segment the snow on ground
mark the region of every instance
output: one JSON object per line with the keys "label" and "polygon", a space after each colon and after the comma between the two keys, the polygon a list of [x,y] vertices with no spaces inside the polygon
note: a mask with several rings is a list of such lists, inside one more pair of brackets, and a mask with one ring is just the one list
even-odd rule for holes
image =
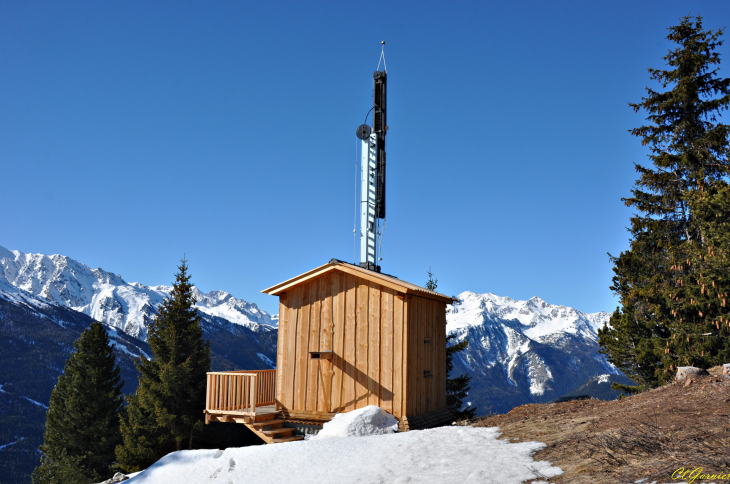
{"label": "snow on ground", "polygon": [[516,484],[534,478],[550,478],[563,472],[546,461],[535,461],[531,456],[546,445],[538,442],[511,443],[505,440],[498,440],[500,433],[498,428],[482,428],[450,426],[433,429],[392,434],[345,438],[330,438],[219,450],[203,450],[181,451],[169,454],[125,484],[165,484],[176,482],[191,484],[298,483],[425,483],[462,484],[483,483]]}
{"label": "snow on ground", "polygon": [[369,405],[364,408],[345,413],[336,414],[331,421],[325,423],[322,430],[316,435],[312,437],[312,440],[340,437],[358,437],[372,435],[378,435],[395,433],[398,428],[398,422],[395,418],[380,407]]}

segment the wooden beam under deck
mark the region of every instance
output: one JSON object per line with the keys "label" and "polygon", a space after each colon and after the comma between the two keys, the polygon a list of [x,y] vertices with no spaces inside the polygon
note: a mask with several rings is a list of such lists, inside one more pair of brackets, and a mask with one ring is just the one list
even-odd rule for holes
{"label": "wooden beam under deck", "polygon": [[284,426],[288,424],[298,424],[321,425],[334,417],[335,413],[305,412],[290,412],[277,410],[274,405],[258,407],[255,415],[251,414],[246,415],[242,412],[222,411],[205,411],[205,418],[206,424],[210,422],[223,422],[244,424],[267,444],[279,443],[299,440],[303,440],[303,436],[292,435],[294,428]]}

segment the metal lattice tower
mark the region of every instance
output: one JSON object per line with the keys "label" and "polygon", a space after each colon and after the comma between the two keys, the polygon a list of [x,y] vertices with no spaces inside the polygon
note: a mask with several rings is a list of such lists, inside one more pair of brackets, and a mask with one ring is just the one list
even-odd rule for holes
{"label": "metal lattice tower", "polygon": [[362,141],[361,150],[361,177],[360,181],[361,191],[360,232],[360,266],[375,270],[378,265],[377,259],[376,220],[377,159],[377,149],[376,136],[373,132],[367,139]]}
{"label": "metal lattice tower", "polygon": [[374,72],[373,77],[373,121],[372,127],[365,125],[360,126],[357,131],[357,135],[362,141],[360,167],[361,171],[360,184],[360,266],[380,272],[380,261],[379,238],[382,234],[379,227],[379,220],[385,220],[385,175],[386,171],[385,156],[385,138],[388,128],[386,124],[386,109],[387,99],[386,92],[387,74],[385,70]]}

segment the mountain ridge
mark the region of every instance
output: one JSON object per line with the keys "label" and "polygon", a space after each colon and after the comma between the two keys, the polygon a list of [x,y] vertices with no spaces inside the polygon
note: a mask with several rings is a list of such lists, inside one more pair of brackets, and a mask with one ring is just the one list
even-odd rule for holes
{"label": "mountain ridge", "polygon": [[607,323],[610,316],[607,312],[585,313],[574,308],[550,304],[536,296],[523,302],[491,293],[478,294],[468,290],[456,296],[460,301],[447,308],[447,333],[454,335],[454,344],[468,338],[469,344],[465,350],[454,355],[452,376],[465,373],[473,377],[467,401],[478,408],[478,413],[505,412],[525,403],[544,403],[572,391],[593,377],[604,374],[621,375],[620,371],[598,352],[597,330]]}
{"label": "mountain ridge", "polygon": [[[121,277],[98,269],[94,271],[68,257],[36,255],[30,261],[0,246],[0,369],[0,481],[12,483],[28,482],[30,474],[39,461],[38,447],[42,441],[46,412],[52,390],[73,348],[73,343],[95,319],[101,319],[107,331],[125,382],[123,393],[128,394],[136,390],[138,378],[135,362],[140,356],[149,358],[152,352],[146,342],[124,331],[119,321],[129,321],[129,308],[136,303],[138,308],[148,303],[147,317],[154,317],[154,308],[147,299],[140,302],[139,294],[152,294],[159,303],[170,290],[169,286],[146,286],[136,283],[127,284]],[[243,310],[257,307],[221,291],[214,291],[204,294],[198,292],[202,300],[197,306],[201,312],[203,335],[211,344],[211,371],[271,369],[276,358],[276,327],[249,320]],[[109,301],[95,306],[72,306],[72,301],[100,301],[99,294],[114,298],[115,304]],[[14,285],[5,278],[8,272],[17,284],[35,290],[36,294]],[[88,274],[98,276],[96,289]],[[266,322],[275,322],[276,318],[265,313],[270,319]],[[132,321],[132,328],[137,327],[138,319]],[[31,272],[33,268],[40,270],[37,276]],[[146,331],[136,333],[143,336],[147,335]]]}
{"label": "mountain ridge", "polygon": [[[622,374],[598,352],[597,331],[611,317],[608,312],[586,313],[567,306],[550,304],[537,296],[521,301],[491,293],[479,294],[466,290],[458,296],[459,302],[447,308],[447,332],[455,335],[454,343],[469,338],[470,346],[454,357],[454,374],[467,373],[473,377],[469,400],[481,413],[489,411],[507,411],[516,405],[545,402],[572,391],[593,377],[604,374]],[[67,256],[57,255],[29,254],[0,247],[0,294],[37,307],[43,304],[58,304],[106,323],[110,327],[144,341],[156,309],[173,288],[166,285],[149,286],[138,282],[127,282],[119,275],[99,268],[93,269]],[[253,369],[272,367],[275,360],[278,316],[268,314],[254,304],[236,298],[229,293],[215,290],[207,293],[194,289],[206,337],[211,340],[218,369]]]}
{"label": "mountain ridge", "polygon": [[[67,256],[25,253],[0,247],[0,277],[16,288],[41,298],[83,313],[135,337],[146,341],[147,328],[160,304],[170,293],[173,287],[165,285],[149,286],[136,282],[127,283],[120,275],[98,268],[94,269]],[[204,293],[194,287],[197,310],[211,318],[221,318],[256,332],[265,332],[277,327],[279,318],[260,309],[255,304],[236,298],[229,293],[217,290]]]}

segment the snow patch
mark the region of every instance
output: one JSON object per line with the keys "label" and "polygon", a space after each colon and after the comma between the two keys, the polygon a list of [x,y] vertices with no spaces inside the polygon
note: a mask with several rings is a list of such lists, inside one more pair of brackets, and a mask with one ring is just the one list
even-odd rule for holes
{"label": "snow patch", "polygon": [[530,380],[530,393],[533,395],[543,395],[546,391],[548,382],[553,379],[552,374],[548,366],[536,355],[531,355],[528,373]]}
{"label": "snow patch", "polygon": [[371,405],[349,412],[336,414],[331,421],[325,423],[322,430],[309,440],[316,440],[329,438],[348,437],[357,437],[395,433],[398,428],[398,422],[395,418],[380,407]]}
{"label": "snow patch", "polygon": [[121,351],[135,358],[140,358],[143,354],[148,360],[152,359],[149,355],[140,348],[136,348],[141,352],[138,354],[130,351],[124,344],[119,342],[118,339],[121,339],[116,328],[106,325],[105,326],[109,339],[112,346],[117,348]]}
{"label": "snow patch", "polygon": [[224,450],[195,450],[170,453],[142,473],[125,482],[129,484],[165,484],[182,481],[187,484],[209,484],[213,482],[310,483],[424,483],[457,484],[486,483],[515,484],[541,477],[548,478],[561,474],[562,470],[547,461],[535,461],[532,456],[546,445],[538,442],[525,442],[513,443],[499,439],[499,429],[451,426],[434,429],[354,438],[331,438],[238,448],[231,448]]}
{"label": "snow patch", "polygon": [[276,368],[276,364],[269,358],[265,355],[261,353],[257,353],[258,358],[263,362],[268,365],[275,369]]}
{"label": "snow patch", "polygon": [[[118,349],[124,353],[137,359],[140,355],[132,352],[127,349],[127,347],[122,344],[121,344],[115,339],[111,339],[110,337],[110,342],[112,346]],[[145,356],[147,356],[146,353]]]}
{"label": "snow patch", "polygon": [[[49,407],[39,402],[24,396],[20,396],[20,398],[22,398],[30,402],[47,410],[48,408]],[[3,385],[0,385],[0,393],[4,393],[10,395],[9,393],[3,390],[2,389]],[[13,445],[11,444],[6,444],[9,445]],[[2,448],[1,446],[0,449]]]}
{"label": "snow patch", "polygon": [[23,304],[27,306],[42,309],[48,308],[49,304],[29,293],[12,285],[10,282],[3,278],[2,270],[0,272],[0,299],[2,299],[15,303]]}
{"label": "snow patch", "polygon": [[610,376],[609,374],[606,374],[598,376],[597,383],[601,384],[602,383],[608,383],[610,378]]}
{"label": "snow patch", "polygon": [[24,437],[22,437],[14,442],[8,443],[9,444],[0,445],[0,450],[2,450],[8,447],[16,444],[24,440]]}
{"label": "snow patch", "polygon": [[34,404],[47,410],[48,410],[48,406],[45,405],[39,402],[24,396],[22,396],[20,397]]}

